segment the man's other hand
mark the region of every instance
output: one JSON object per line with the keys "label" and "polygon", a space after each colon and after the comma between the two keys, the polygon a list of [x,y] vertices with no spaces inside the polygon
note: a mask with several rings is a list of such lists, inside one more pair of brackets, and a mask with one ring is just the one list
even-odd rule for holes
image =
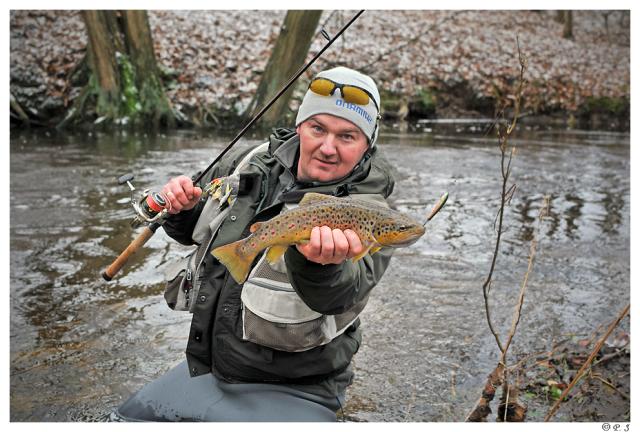
{"label": "man's other hand", "polygon": [[202,192],[201,188],[193,185],[193,181],[187,176],[182,175],[173,178],[162,188],[162,192],[169,201],[167,208],[169,209],[169,213],[176,214],[184,210],[190,210],[197,204],[201,196]]}

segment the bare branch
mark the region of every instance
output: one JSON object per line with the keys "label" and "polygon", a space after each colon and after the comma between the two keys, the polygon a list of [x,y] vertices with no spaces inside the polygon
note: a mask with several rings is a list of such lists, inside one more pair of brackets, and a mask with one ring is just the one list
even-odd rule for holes
{"label": "bare branch", "polygon": [[[538,241],[534,235],[534,237],[531,242],[530,251],[527,270],[524,277],[521,287],[517,306],[512,320],[512,324],[502,356],[501,361],[506,363],[506,354],[514,336],[521,316],[521,312],[524,301],[525,294],[529,277],[532,269],[538,243]],[[545,216],[548,212],[550,197],[546,196],[542,207],[539,212],[538,223],[538,233],[540,230],[540,224]]]}
{"label": "bare branch", "polygon": [[505,168],[506,153],[509,143],[509,139],[515,128],[520,110],[520,104],[522,92],[524,84],[524,74],[526,67],[526,58],[521,52],[518,38],[516,38],[520,68],[519,84],[516,95],[515,102],[514,116],[510,125],[503,130],[498,124],[496,128],[500,146],[501,157],[502,187],[500,205],[498,216],[498,225],[495,246],[489,273],[483,285],[483,293],[485,305],[485,311],[489,327],[504,358],[506,354],[499,337],[493,326],[491,318],[488,295],[488,291],[497,260],[501,238],[503,230],[504,207],[511,199],[515,190],[515,185],[507,188],[508,181],[510,176],[511,163],[515,152],[515,145],[512,145],[509,155],[508,161]]}
{"label": "bare branch", "polygon": [[[518,325],[529,275],[532,269],[537,243],[535,236],[532,242],[528,268],[521,286],[520,294],[507,343],[504,347],[492,322],[488,297],[497,260],[503,227],[505,205],[509,204],[514,195],[516,188],[515,184],[508,187],[512,161],[515,154],[515,145],[509,146],[509,139],[514,130],[520,110],[521,95],[524,84],[524,74],[526,62],[517,42],[520,66],[520,80],[515,101],[514,116],[509,126],[503,127],[496,120],[495,125],[501,156],[502,188],[500,198],[500,205],[497,216],[497,232],[494,251],[488,275],[482,287],[483,292],[486,318],[489,328],[495,339],[501,354],[501,358],[497,366],[488,378],[482,396],[467,417],[465,421],[483,421],[491,411],[489,405],[495,394],[496,387],[503,384],[503,401],[504,417],[507,421],[510,417],[506,414],[510,406],[519,412],[514,418],[523,419],[527,408],[516,402],[517,395],[510,397],[511,392],[506,375],[506,355]],[[509,150],[509,155],[507,160],[507,150]],[[494,219],[494,230],[496,226],[496,222]],[[501,110],[502,116],[505,112]]]}
{"label": "bare branch", "polygon": [[545,417],[544,421],[547,422],[553,417],[561,404],[574,386],[582,377],[585,371],[590,365],[606,340],[624,317],[629,312],[630,304],[627,304],[625,308],[620,313],[616,319],[611,323],[606,333],[601,338],[596,345],[589,356],[580,369],[576,374],[574,378],[564,391]]}
{"label": "bare branch", "polygon": [[507,192],[507,205],[510,205],[512,199],[515,193],[517,186],[514,182]]}
{"label": "bare branch", "polygon": [[526,56],[522,52],[519,45],[519,39],[516,35],[516,40],[517,44],[520,69],[519,85],[516,94],[516,100],[515,102],[513,119],[511,124],[507,130],[507,135],[511,134],[515,127],[520,113],[522,92],[525,82],[524,78],[524,74],[528,62]]}
{"label": "bare branch", "polygon": [[487,379],[482,395],[464,421],[468,422],[478,422],[485,419],[491,411],[489,405],[495,396],[496,388],[502,384],[504,380],[504,374],[505,366],[503,363],[499,363],[495,369],[491,373]]}

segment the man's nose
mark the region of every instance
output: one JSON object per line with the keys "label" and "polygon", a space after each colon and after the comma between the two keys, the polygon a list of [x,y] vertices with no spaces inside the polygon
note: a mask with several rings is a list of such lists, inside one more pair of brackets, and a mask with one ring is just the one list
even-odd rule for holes
{"label": "man's nose", "polygon": [[320,150],[324,156],[331,156],[337,153],[336,146],[336,137],[333,133],[328,133],[325,137],[321,146]]}

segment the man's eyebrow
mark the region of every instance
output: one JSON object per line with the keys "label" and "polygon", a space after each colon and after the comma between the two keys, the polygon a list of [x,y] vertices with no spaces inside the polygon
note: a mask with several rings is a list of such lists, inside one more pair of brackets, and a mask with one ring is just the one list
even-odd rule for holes
{"label": "man's eyebrow", "polygon": [[317,123],[320,126],[324,128],[326,128],[326,126],[321,122],[315,118],[313,118],[313,117],[308,120],[311,122]]}
{"label": "man's eyebrow", "polygon": [[[343,129],[338,132],[341,134],[353,133],[357,134],[360,130],[357,126],[352,127],[354,128],[349,128]],[[313,117],[309,119],[310,122],[314,122],[318,124],[320,126],[326,129],[327,129],[326,125],[320,121]]]}

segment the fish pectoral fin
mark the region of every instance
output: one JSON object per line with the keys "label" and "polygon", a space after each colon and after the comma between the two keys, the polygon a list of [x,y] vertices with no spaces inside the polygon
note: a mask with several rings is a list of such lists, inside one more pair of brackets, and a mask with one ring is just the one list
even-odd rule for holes
{"label": "fish pectoral fin", "polygon": [[382,247],[383,246],[377,245],[374,246],[373,245],[369,252],[372,255],[379,251]]}
{"label": "fish pectoral fin", "polygon": [[259,229],[262,224],[263,226],[263,222],[257,222],[253,224],[252,224],[250,228],[250,232],[253,233]]}
{"label": "fish pectoral fin", "polygon": [[333,196],[312,192],[307,192],[299,202],[299,206],[303,206],[325,201],[329,201],[339,199]]}
{"label": "fish pectoral fin", "polygon": [[266,258],[267,260],[270,264],[274,264],[283,256],[286,251],[288,247],[288,245],[275,245],[270,247],[266,254]]}
{"label": "fish pectoral fin", "polygon": [[354,263],[358,261],[364,257],[372,249],[373,245],[374,244],[367,244],[369,245],[365,245],[365,249],[359,255],[355,256],[351,259]]}

